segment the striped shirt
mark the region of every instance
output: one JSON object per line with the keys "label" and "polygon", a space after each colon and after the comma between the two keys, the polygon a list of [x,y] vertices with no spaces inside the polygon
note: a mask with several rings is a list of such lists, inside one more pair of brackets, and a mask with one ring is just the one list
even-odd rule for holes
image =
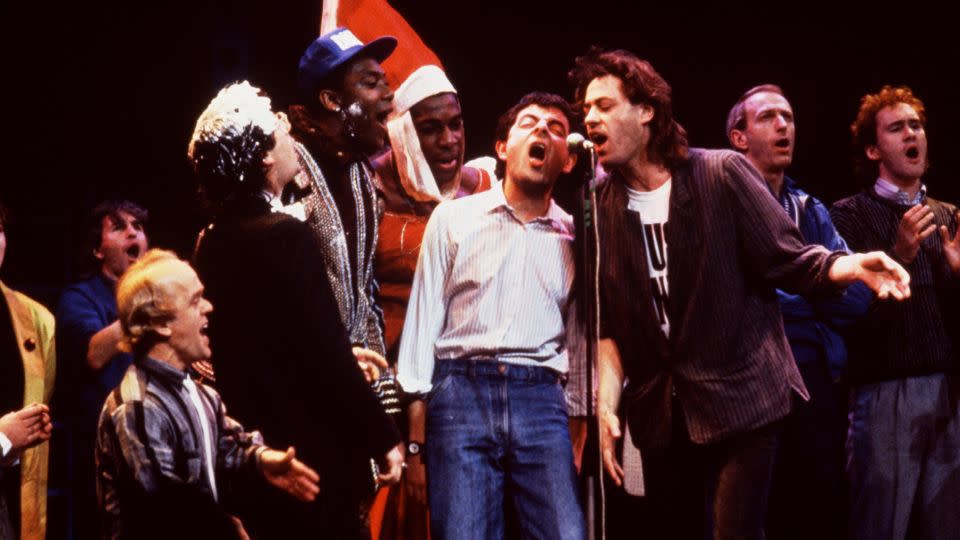
{"label": "striped shirt", "polygon": [[902,205],[911,206],[921,203],[926,195],[927,190],[925,185],[921,184],[920,188],[911,200],[907,193],[891,182],[879,177],[874,184],[874,191],[882,198],[896,202]]}
{"label": "striped shirt", "polygon": [[502,187],[498,185],[486,192],[439,204],[432,214],[424,234],[399,350],[398,379],[407,393],[426,393],[431,391],[435,360],[486,357],[513,364],[542,366],[564,373],[568,372],[568,354],[565,335],[565,320],[569,311],[568,300],[574,276],[572,218],[552,201],[545,216],[523,223],[506,201]]}
{"label": "striped shirt", "polygon": [[[208,474],[209,464],[218,474],[254,471],[264,441],[258,432],[246,433],[241,425],[226,415],[225,406],[216,391],[203,384],[195,385],[200,401],[199,411],[193,404],[188,387],[184,383],[188,375],[170,365],[147,357],[138,360],[128,369],[119,386],[109,395],[101,413],[98,431],[96,452],[98,497],[104,516],[105,531],[110,538],[123,536],[123,515],[131,510],[127,507],[144,494],[155,493],[167,487],[194,486],[200,491],[216,499],[214,481]],[[204,445],[204,427],[211,431],[212,447]]]}

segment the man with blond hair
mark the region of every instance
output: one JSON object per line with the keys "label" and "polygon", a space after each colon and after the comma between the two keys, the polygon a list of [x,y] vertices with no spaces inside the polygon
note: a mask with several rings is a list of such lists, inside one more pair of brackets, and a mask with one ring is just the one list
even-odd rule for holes
{"label": "man with blond hair", "polygon": [[239,477],[259,474],[269,483],[299,499],[310,502],[319,492],[317,473],[296,459],[292,446],[284,452],[267,448],[258,432],[245,432],[241,425],[228,416],[219,394],[210,387],[194,382],[187,372],[191,364],[211,357],[206,328],[212,305],[203,297],[204,287],[192,268],[169,251],[151,250],[125,273],[118,284],[118,311],[126,348],[133,353],[134,363],[104,405],[99,425],[97,446],[98,494],[104,520],[104,533],[107,538],[167,538],[177,535],[244,538],[243,526],[220,511],[221,492]]}

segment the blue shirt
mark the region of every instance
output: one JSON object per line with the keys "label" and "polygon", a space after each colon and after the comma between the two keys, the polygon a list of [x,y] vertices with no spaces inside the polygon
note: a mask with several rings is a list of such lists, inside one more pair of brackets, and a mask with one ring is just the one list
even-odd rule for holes
{"label": "blue shirt", "polygon": [[[781,290],[777,291],[784,320],[785,332],[798,366],[825,360],[833,380],[838,379],[845,370],[847,355],[845,343],[838,333],[838,329],[848,325],[865,312],[873,296],[868,287],[858,282],[846,289],[840,296],[817,301],[813,303],[801,296],[787,293]],[[818,200],[797,187],[792,179],[786,176],[778,201],[799,228],[806,243],[821,245],[832,251],[850,251],[846,243],[834,227],[827,208]]]}
{"label": "blue shirt", "polygon": [[89,343],[92,336],[116,320],[118,316],[113,282],[100,273],[92,277],[69,286],[62,293],[56,313],[56,340],[59,376],[58,392],[67,394],[70,407],[78,407],[72,411],[72,422],[80,437],[89,436],[91,441],[95,434],[100,411],[109,392],[118,385],[127,369],[133,363],[130,354],[118,353],[101,370],[93,371],[88,367],[86,359]]}

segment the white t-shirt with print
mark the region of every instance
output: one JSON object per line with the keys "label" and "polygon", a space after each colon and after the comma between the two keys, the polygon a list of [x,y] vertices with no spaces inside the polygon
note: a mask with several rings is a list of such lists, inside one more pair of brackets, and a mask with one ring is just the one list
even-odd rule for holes
{"label": "white t-shirt with print", "polygon": [[651,285],[654,298],[654,307],[659,319],[661,328],[666,336],[670,336],[670,322],[667,310],[668,288],[668,268],[667,264],[668,250],[665,233],[669,217],[669,204],[672,180],[668,179],[665,183],[653,191],[643,192],[627,187],[628,209],[639,213],[643,224],[644,234],[644,242]]}

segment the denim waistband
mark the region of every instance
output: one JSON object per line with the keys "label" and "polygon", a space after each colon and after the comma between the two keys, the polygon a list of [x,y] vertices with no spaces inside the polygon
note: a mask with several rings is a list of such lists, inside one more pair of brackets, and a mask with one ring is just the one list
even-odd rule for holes
{"label": "denim waistband", "polygon": [[545,367],[513,364],[494,358],[461,358],[457,359],[436,359],[434,378],[438,379],[450,374],[481,378],[496,378],[514,380],[520,380],[533,382],[556,383],[563,381],[563,375],[555,370]]}

